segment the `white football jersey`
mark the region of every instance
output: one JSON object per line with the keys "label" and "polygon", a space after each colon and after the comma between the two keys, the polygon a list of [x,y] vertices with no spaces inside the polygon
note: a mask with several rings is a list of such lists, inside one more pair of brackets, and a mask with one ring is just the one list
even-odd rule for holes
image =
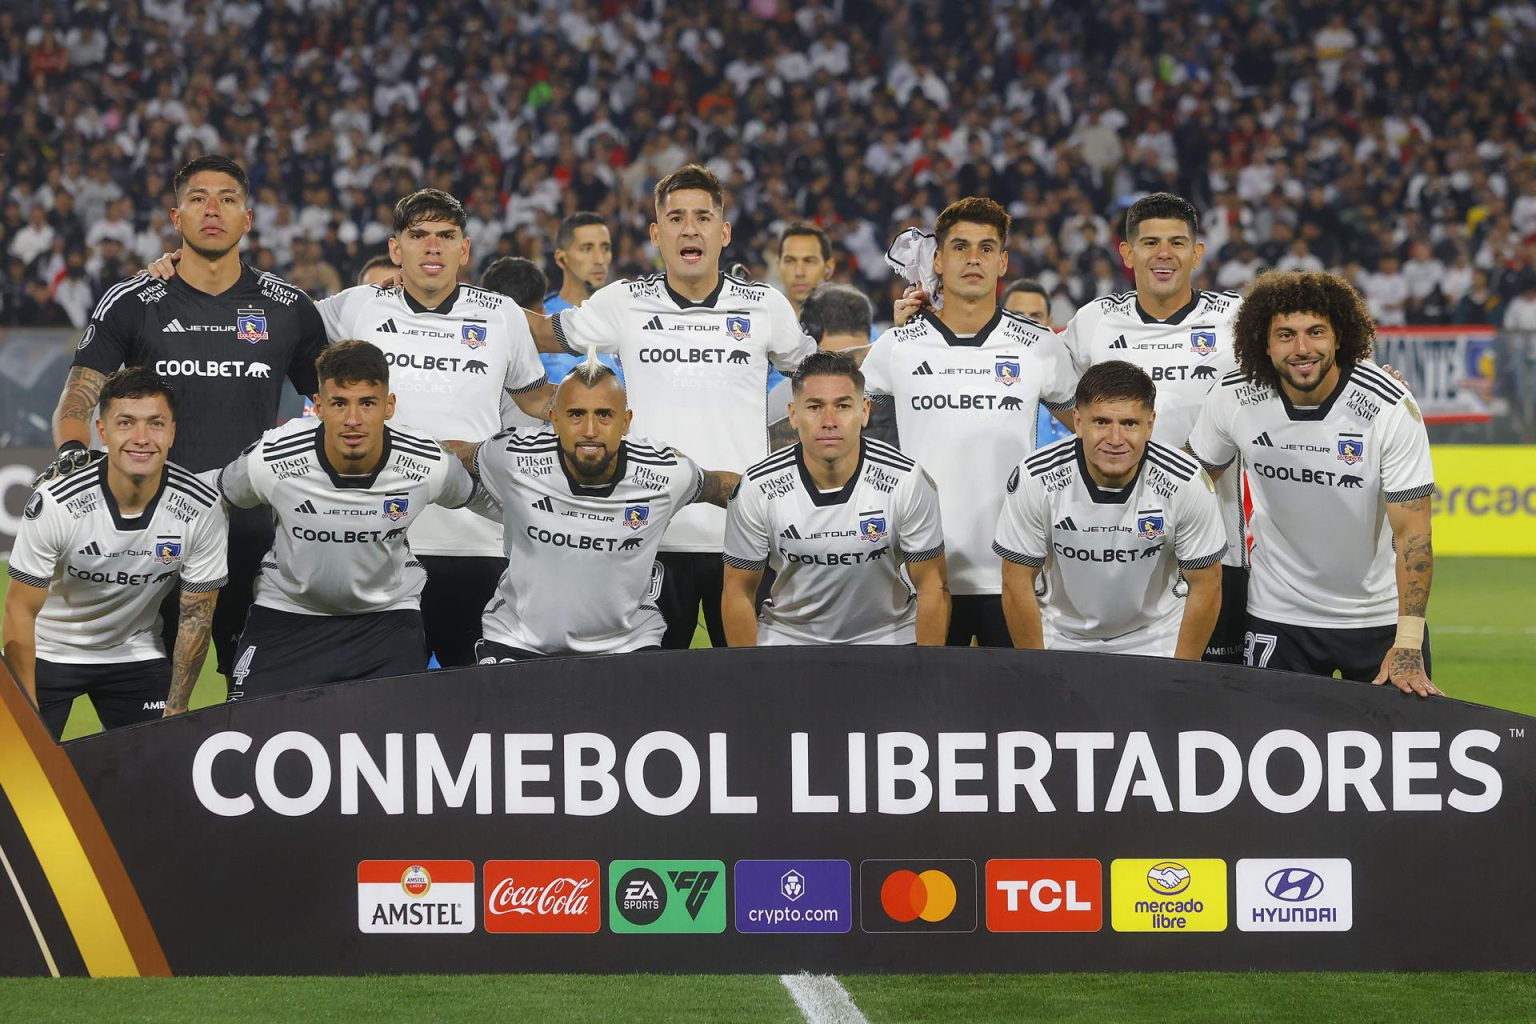
{"label": "white football jersey", "polygon": [[1325,404],[1314,408],[1295,407],[1282,391],[1234,372],[1225,377],[1207,401],[1190,440],[1191,449],[1209,467],[1224,467],[1240,456],[1246,461],[1253,501],[1251,570],[1247,610],[1257,618],[1315,628],[1357,628],[1390,625],[1397,621],[1397,592],[1392,534],[1386,519],[1386,504],[1429,497],[1434,489],[1429,443],[1421,415],[1411,396],[1376,364],[1367,360],[1345,373]]}
{"label": "white football jersey", "polygon": [[944,545],[937,490],[922,469],[892,446],[865,437],[857,467],[845,486],[831,493],[819,490],[808,473],[799,443],[783,449],[747,470],[729,504],[724,553],[725,564],[745,570],[773,569],[776,574],[770,596],[758,614],[758,643],[763,646],[794,644],[915,644],[916,594],[902,567],[907,563],[942,557]]}
{"label": "white football jersey", "polygon": [[13,580],[50,590],[36,621],[35,639],[37,656],[53,663],[108,664],[149,660],[164,656],[159,606],[179,576],[181,590],[206,593],[223,587],[227,574],[228,520],[215,490],[181,467],[168,463],[160,490],[140,515],[125,519],[106,483],[107,463],[103,461],[38,487],[25,506],[7,571]]}
{"label": "white football jersey", "polygon": [[[382,348],[390,367],[390,391],[397,396],[396,416],[437,438],[478,442],[506,428],[539,429],[543,423],[523,414],[506,394],[535,390],[547,380],[522,310],[504,295],[462,284],[436,309],[426,310],[401,287],[382,289],[371,286],[356,286],[317,303],[331,340],[362,339]],[[467,510],[432,506],[413,522],[410,534],[412,550],[419,555],[500,557],[502,543],[498,525]]]}
{"label": "white football jersey", "polygon": [[[585,356],[588,346],[621,357],[635,435],[678,439],[697,463],[713,470],[740,472],[768,455],[766,385],[769,364],[789,375],[817,346],[803,332],[788,299],[768,286],[722,274],[718,288],[702,302],[693,303],[670,288],[663,273],[632,280],[621,280],[602,287],[580,306],[561,311],[553,319],[555,333],[569,352]],[[673,521],[661,546],[664,551],[721,552],[723,542],[725,511],[709,504],[683,510]]]}
{"label": "white football jersey", "polygon": [[[1191,302],[1165,320],[1156,320],[1141,307],[1134,290],[1101,297],[1085,305],[1072,317],[1062,334],[1079,376],[1092,365],[1110,360],[1124,360],[1147,370],[1156,387],[1154,438],[1167,447],[1184,448],[1207,395],[1224,375],[1236,369],[1232,327],[1242,300],[1238,293],[1195,290]],[[1216,482],[1228,544],[1223,563],[1234,566],[1247,565],[1242,499],[1242,475],[1239,466]]]}
{"label": "white football jersey", "polygon": [[870,397],[888,396],[893,400],[901,450],[931,473],[940,497],[950,589],[956,595],[984,595],[1001,593],[1000,564],[989,548],[1009,472],[1035,447],[1036,411],[1040,402],[1055,410],[1073,406],[1076,380],[1067,351],[1055,333],[1023,317],[999,308],[996,316],[973,337],[960,339],[932,314],[924,314],[881,335],[862,364]]}
{"label": "white football jersey", "polygon": [[659,644],[666,625],[656,603],[661,591],[662,569],[655,559],[669,524],[680,510],[696,500],[703,486],[703,471],[690,459],[665,446],[637,438],[624,438],[610,484],[587,488],[571,477],[560,457],[558,438],[549,430],[534,434],[503,434],[485,443],[478,450],[475,465],[483,486],[501,503],[508,565],[481,623],[485,640],[543,654],[626,652]]}
{"label": "white football jersey", "polygon": [[1052,444],[1025,459],[1009,479],[993,550],[1005,560],[1044,569],[1045,587],[1040,600],[1050,648],[1172,656],[1185,604],[1175,589],[1180,570],[1203,568],[1219,562],[1227,545],[1212,481],[1196,461],[1183,452],[1149,441],[1135,478],[1122,490],[1100,488],[1088,473],[1081,440],[1075,437]]}
{"label": "white football jersey", "polygon": [[244,508],[271,505],[276,523],[275,543],[263,559],[255,587],[254,604],[296,614],[335,616],[417,609],[426,574],[406,540],[407,531],[430,503],[458,509],[475,496],[476,486],[457,458],[445,452],[434,438],[407,429],[387,425],[382,460],[369,475],[340,475],[323,452],[323,428],[310,420],[296,420],[268,432],[226,467],[219,477],[219,489],[232,506]]}

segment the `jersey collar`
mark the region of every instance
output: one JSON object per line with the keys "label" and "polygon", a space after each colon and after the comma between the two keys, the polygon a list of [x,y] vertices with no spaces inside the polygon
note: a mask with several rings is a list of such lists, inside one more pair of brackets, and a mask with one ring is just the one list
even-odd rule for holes
{"label": "jersey collar", "polygon": [[163,467],[160,480],[156,490],[141,514],[130,521],[122,516],[116,498],[108,484],[107,469],[107,460],[103,459],[99,466],[99,483],[104,496],[104,503],[112,519],[115,529],[125,532],[137,532],[146,528],[152,521],[167,482],[169,473],[168,467]]}
{"label": "jersey collar", "polygon": [[1307,408],[1298,408],[1290,400],[1283,387],[1276,386],[1275,391],[1279,396],[1288,418],[1292,421],[1319,421],[1326,418],[1334,405],[1345,391],[1352,375],[1353,367],[1341,369],[1339,378],[1334,389],[1319,406]]}
{"label": "jersey collar", "polygon": [[566,464],[564,452],[557,443],[557,459],[572,496],[603,498],[611,497],[617,486],[627,475],[627,461],[628,446],[626,440],[621,439],[616,458],[613,475],[608,483],[593,487],[581,484],[573,475]]}
{"label": "jersey collar", "polygon": [[683,296],[672,288],[668,280],[663,275],[663,283],[669,296],[681,310],[695,307],[714,308],[717,303],[725,282],[725,277],[722,272],[713,291],[702,300],[696,302]]}
{"label": "jersey collar", "polygon": [[859,459],[852,474],[839,490],[829,493],[822,493],[808,471],[803,457],[803,445],[798,442],[795,446],[795,457],[796,465],[803,488],[813,504],[818,507],[826,507],[845,504],[850,500],[863,471],[866,452],[866,443],[861,435],[859,450]]}
{"label": "jersey collar", "polygon": [[1074,443],[1079,475],[1092,501],[1096,504],[1126,504],[1135,490],[1146,462],[1145,450],[1134,475],[1124,487],[1117,491],[1101,489],[1092,479],[1086,461],[1083,443],[1080,437]]}
{"label": "jersey collar", "polygon": [[992,318],[970,338],[960,338],[934,314],[925,311],[923,315],[949,346],[968,347],[981,347],[1002,320],[1004,311],[1000,304],[996,309]]}
{"label": "jersey collar", "polygon": [[453,288],[439,305],[433,308],[428,308],[416,300],[402,284],[401,292],[410,310],[418,314],[424,313],[449,314],[461,292],[461,287],[456,283]]}
{"label": "jersey collar", "polygon": [[314,430],[314,439],[316,458],[334,486],[339,489],[367,489],[374,486],[380,474],[389,461],[392,452],[391,431],[387,424],[384,429],[383,446],[381,456],[373,471],[365,476],[344,476],[338,473],[329,461],[324,449],[324,429],[322,424]]}
{"label": "jersey collar", "polygon": [[1200,289],[1192,289],[1192,296],[1190,301],[1167,318],[1162,320],[1155,318],[1143,308],[1138,296],[1134,302],[1134,307],[1141,321],[1146,324],[1154,324],[1177,325],[1183,322],[1197,306],[1203,297]]}

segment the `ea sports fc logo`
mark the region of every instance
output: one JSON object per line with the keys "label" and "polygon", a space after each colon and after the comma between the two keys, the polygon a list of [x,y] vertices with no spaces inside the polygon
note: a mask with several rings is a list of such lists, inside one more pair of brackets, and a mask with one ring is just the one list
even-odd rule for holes
{"label": "ea sports fc logo", "polygon": [[408,896],[418,899],[425,896],[430,890],[432,886],[432,878],[426,868],[420,865],[411,865],[402,874],[400,881],[401,888]]}
{"label": "ea sports fc logo", "polygon": [[954,881],[947,873],[936,869],[929,869],[919,873],[903,869],[891,873],[881,886],[880,899],[882,909],[893,920],[904,924],[918,919],[936,924],[949,918],[955,909],[958,896]]}

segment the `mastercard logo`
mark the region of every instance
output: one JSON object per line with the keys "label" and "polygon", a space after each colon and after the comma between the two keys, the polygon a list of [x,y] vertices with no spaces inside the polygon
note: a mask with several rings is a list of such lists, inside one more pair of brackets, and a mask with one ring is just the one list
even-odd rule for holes
{"label": "mastercard logo", "polygon": [[919,919],[932,923],[942,922],[952,914],[957,904],[957,890],[953,879],[943,871],[932,869],[919,872],[903,869],[891,873],[881,885],[880,902],[885,913],[896,922],[906,923]]}

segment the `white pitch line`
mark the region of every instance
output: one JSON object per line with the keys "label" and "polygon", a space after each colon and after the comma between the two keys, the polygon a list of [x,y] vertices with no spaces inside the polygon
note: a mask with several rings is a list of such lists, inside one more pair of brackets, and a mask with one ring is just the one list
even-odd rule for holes
{"label": "white pitch line", "polygon": [[803,972],[797,975],[781,974],[780,981],[789,992],[808,1024],[869,1024],[868,1020],[853,1002],[849,994],[833,975],[814,975]]}
{"label": "white pitch line", "polygon": [[0,863],[9,877],[49,969],[51,976],[56,978],[60,976],[57,966],[32,910],[9,860],[2,847],[0,850]]}

